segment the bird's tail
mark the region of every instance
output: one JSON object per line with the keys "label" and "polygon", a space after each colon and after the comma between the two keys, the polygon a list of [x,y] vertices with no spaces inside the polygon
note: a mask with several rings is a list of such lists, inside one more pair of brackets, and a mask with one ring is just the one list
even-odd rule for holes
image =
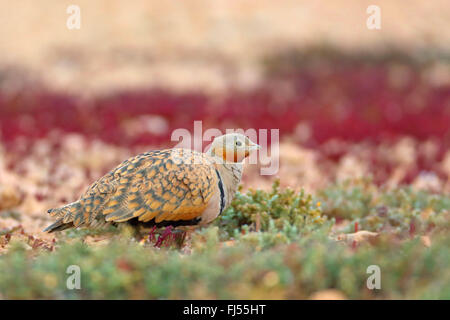
{"label": "bird's tail", "polygon": [[71,203],[59,208],[49,209],[47,212],[51,215],[49,216],[54,216],[58,218],[55,223],[54,223],[43,230],[45,232],[49,232],[49,233],[57,231],[61,231],[73,227],[74,225],[73,221],[75,216],[81,208],[81,204],[77,201],[72,203]]}
{"label": "bird's tail", "polygon": [[73,222],[65,223],[63,222],[63,218],[60,218],[54,223],[49,226],[42,231],[50,233],[57,231],[61,231],[73,227]]}

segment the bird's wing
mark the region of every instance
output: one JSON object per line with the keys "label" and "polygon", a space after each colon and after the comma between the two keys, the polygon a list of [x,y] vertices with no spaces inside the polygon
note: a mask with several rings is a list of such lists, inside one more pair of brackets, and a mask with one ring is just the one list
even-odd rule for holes
{"label": "bird's wing", "polygon": [[85,222],[91,223],[102,216],[106,221],[123,222],[136,217],[141,221],[146,222],[154,219],[156,223],[164,221],[190,220],[199,217],[205,209],[215,190],[218,182],[214,166],[208,156],[198,152],[182,149],[169,149],[171,150],[153,151],[137,156],[126,161],[92,185],[80,200],[83,210],[73,218],[75,227]]}

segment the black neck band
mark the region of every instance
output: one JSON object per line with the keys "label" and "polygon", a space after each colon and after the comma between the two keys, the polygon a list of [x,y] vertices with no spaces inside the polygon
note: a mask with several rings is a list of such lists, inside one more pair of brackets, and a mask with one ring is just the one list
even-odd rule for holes
{"label": "black neck band", "polygon": [[218,185],[220,192],[220,215],[223,211],[225,206],[225,194],[223,186],[223,183],[220,175],[217,169],[216,168],[216,173],[218,177],[219,180]]}

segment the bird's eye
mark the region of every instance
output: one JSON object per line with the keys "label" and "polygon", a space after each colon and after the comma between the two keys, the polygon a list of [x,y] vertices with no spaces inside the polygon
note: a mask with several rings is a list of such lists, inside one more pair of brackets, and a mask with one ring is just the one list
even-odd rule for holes
{"label": "bird's eye", "polygon": [[242,142],[240,141],[236,141],[236,146],[241,146],[242,144]]}

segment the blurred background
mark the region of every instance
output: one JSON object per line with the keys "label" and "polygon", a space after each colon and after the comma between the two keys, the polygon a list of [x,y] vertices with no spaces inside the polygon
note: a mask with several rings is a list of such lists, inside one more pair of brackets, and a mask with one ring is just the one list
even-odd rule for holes
{"label": "blurred background", "polygon": [[[246,168],[243,187],[269,188],[274,179],[279,178],[282,185],[315,193],[334,182],[356,177],[370,177],[379,186],[394,188],[403,184],[438,193],[448,193],[450,188],[450,7],[447,1],[384,1],[348,0],[344,1],[206,0],[172,1],[76,0],[0,1],[0,210],[12,208],[23,214],[22,223],[29,233],[38,233],[51,219],[43,213],[48,209],[76,199],[89,184],[129,156],[148,149],[173,146],[170,137],[173,130],[179,128],[192,129],[194,120],[203,120],[203,128],[280,129],[280,169],[276,176],[260,176],[257,165]],[[381,30],[369,30],[365,24],[369,16],[365,9],[373,3],[381,8]],[[66,26],[68,5],[77,4],[81,10],[81,29],[69,30]],[[14,217],[1,216],[0,229],[16,224]]]}

